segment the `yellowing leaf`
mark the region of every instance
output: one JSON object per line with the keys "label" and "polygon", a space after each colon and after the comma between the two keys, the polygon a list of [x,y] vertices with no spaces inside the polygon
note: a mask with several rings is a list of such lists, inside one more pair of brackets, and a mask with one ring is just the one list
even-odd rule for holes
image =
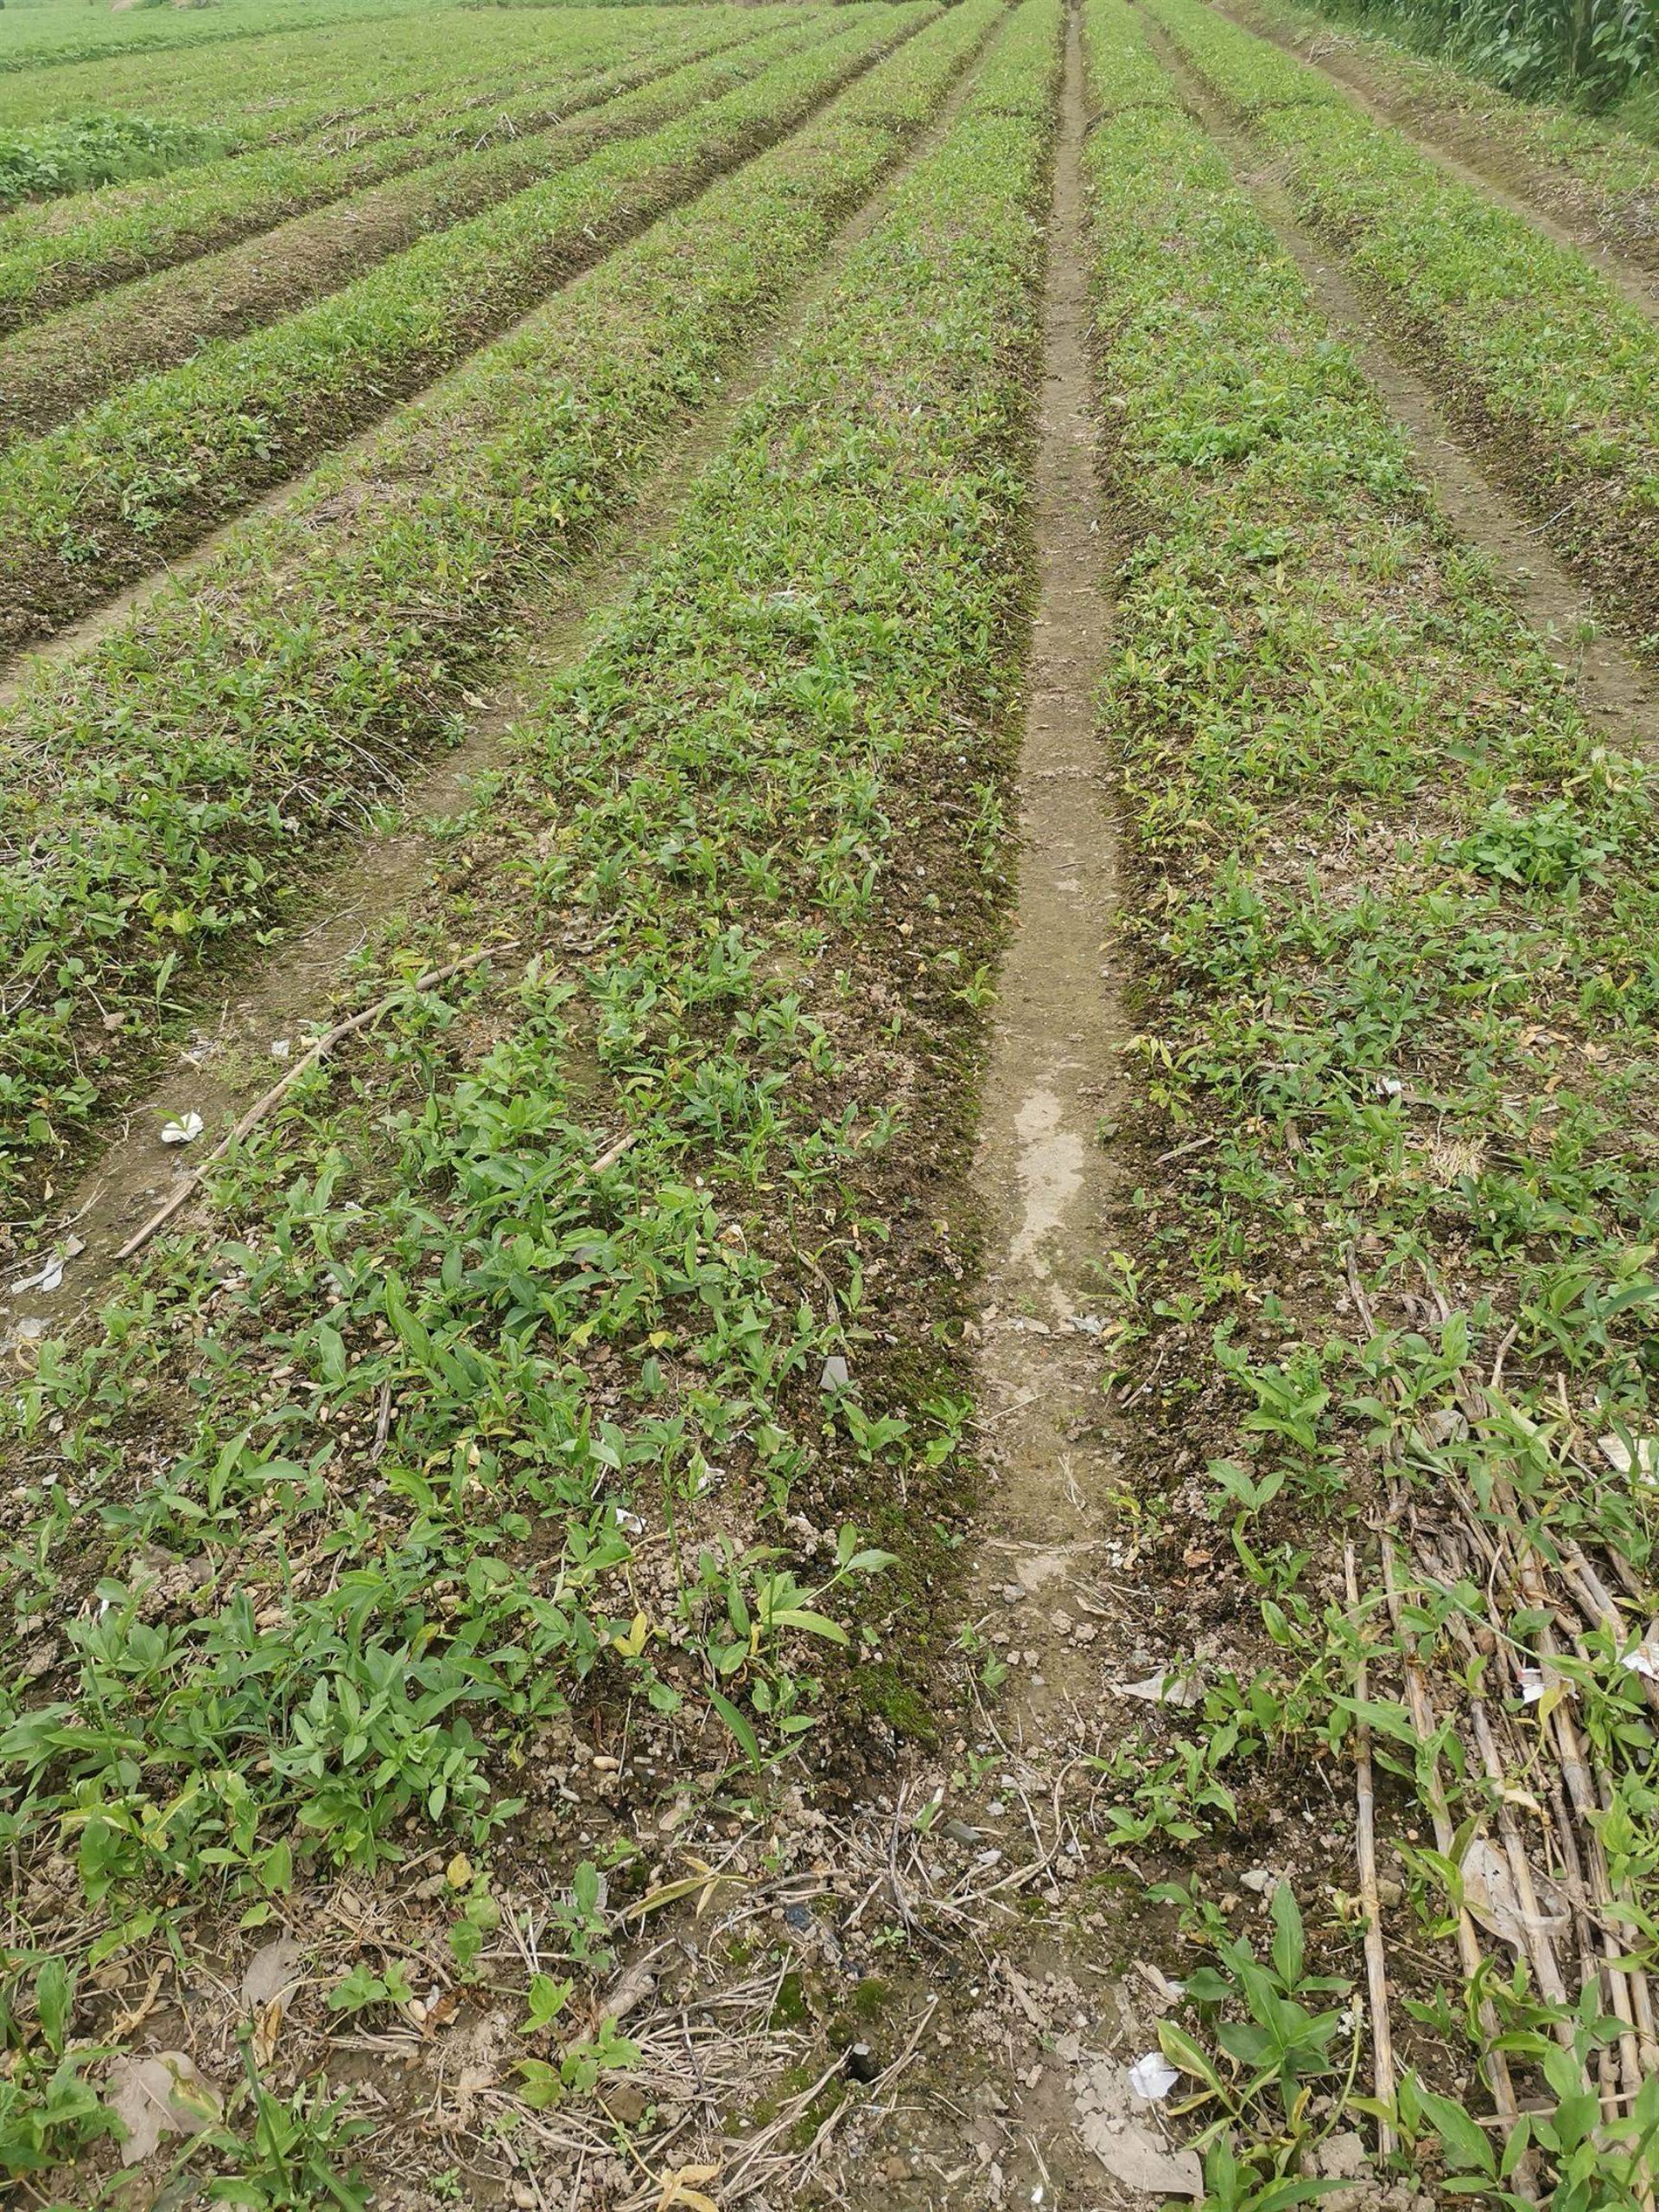
{"label": "yellowing leaf", "polygon": [[716,2202],[692,2184],[715,2180],[719,2171],[718,2165],[688,2165],[664,2174],[662,2178],[662,2191],[655,2212],[671,2212],[671,2207],[690,2207],[690,2212],[720,2212]]}
{"label": "yellowing leaf", "polygon": [[446,1869],[446,1879],[452,1889],[458,1891],[467,1888],[472,1881],[474,1870],[471,1862],[465,1853],[457,1853],[450,1861]]}
{"label": "yellowing leaf", "polygon": [[651,1632],[651,1626],[647,1615],[642,1610],[636,1611],[630,1628],[626,1633],[613,1632],[611,1640],[613,1647],[625,1656],[634,1657],[641,1654]]}

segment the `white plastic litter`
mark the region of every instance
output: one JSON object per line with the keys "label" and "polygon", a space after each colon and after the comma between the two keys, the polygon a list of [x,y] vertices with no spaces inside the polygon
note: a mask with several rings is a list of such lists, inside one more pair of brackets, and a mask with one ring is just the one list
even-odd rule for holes
{"label": "white plastic litter", "polygon": [[1135,2095],[1148,2101],[1160,2101],[1169,2094],[1179,2078],[1179,2070],[1169,2064],[1160,2052],[1154,2051],[1143,2056],[1128,2070],[1128,2086]]}
{"label": "white plastic litter", "polygon": [[1116,1685],[1118,1695],[1188,1708],[1201,1703],[1205,1694],[1204,1683],[1192,1673],[1165,1669],[1141,1681]]}
{"label": "white plastic litter", "polygon": [[1632,1440],[1635,1449],[1616,1433],[1611,1433],[1599,1439],[1599,1448],[1609,1463],[1616,1471],[1625,1474],[1637,1473],[1643,1480],[1650,1483],[1659,1480],[1659,1438],[1650,1437]]}

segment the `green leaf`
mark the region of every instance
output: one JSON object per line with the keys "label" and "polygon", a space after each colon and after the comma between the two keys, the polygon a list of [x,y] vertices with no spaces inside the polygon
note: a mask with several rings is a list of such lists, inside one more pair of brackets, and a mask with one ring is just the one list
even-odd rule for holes
{"label": "green leaf", "polygon": [[1163,2054],[1169,2063],[1192,2075],[1214,2093],[1220,2094],[1223,2088],[1220,2079],[1205,2052],[1180,2027],[1167,2020],[1159,2023],[1158,2039]]}
{"label": "green leaf", "polygon": [[708,1693],[710,1702],[752,1765],[758,1770],[764,1764],[759,1741],[750,1723],[734,1704],[719,1692],[710,1688]]}
{"label": "green leaf", "polygon": [[836,1622],[809,1608],[789,1607],[776,1611],[772,1618],[774,1625],[794,1628],[842,1645],[848,1644],[849,1639],[846,1631]]}
{"label": "green leaf", "polygon": [[1441,2139],[1450,2161],[1456,2169],[1496,2177],[1496,2161],[1485,2133],[1454,2101],[1419,2085],[1418,2094],[1424,2113]]}
{"label": "green leaf", "polygon": [[518,2061],[518,2069],[523,2085],[518,2092],[522,2101],[534,2110],[543,2111],[556,2106],[564,2095],[564,2086],[558,2069],[541,2060],[529,2058]]}
{"label": "green leaf", "polygon": [[345,1379],[347,1363],[345,1344],[339,1332],[327,1321],[317,1324],[316,1335],[321,1373],[324,1382],[336,1386]]}
{"label": "green leaf", "polygon": [[35,2001],[42,2033],[54,2056],[61,2056],[73,2007],[73,1980],[61,1959],[52,1957],[42,1962],[35,1982]]}
{"label": "green leaf", "polygon": [[1281,1880],[1273,1891],[1270,1910],[1274,1929],[1272,1948],[1272,1961],[1281,1983],[1287,1989],[1294,1989],[1300,1982],[1305,1960],[1305,1938],[1302,1917],[1288,1880]]}

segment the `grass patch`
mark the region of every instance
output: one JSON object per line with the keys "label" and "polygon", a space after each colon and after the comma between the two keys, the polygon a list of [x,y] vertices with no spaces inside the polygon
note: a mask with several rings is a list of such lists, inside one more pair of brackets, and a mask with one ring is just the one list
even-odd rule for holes
{"label": "grass patch", "polygon": [[39,205],[0,219],[0,332],[21,328],[99,291],[233,245],[285,221],[444,159],[491,133],[536,130],[627,92],[660,73],[756,35],[752,16],[735,27],[723,10],[710,10],[710,26],[694,44],[665,39],[648,54],[616,60],[590,37],[572,37],[523,62],[505,82],[491,73],[482,86],[448,60],[442,91],[418,90],[340,114],[339,95],[297,140],[261,145],[157,183],[126,185],[68,205]]}
{"label": "grass patch", "polygon": [[0,356],[0,443],[44,432],[132,380],[199,354],[204,327],[221,343],[299,310],[308,300],[334,293],[376,265],[590,159],[601,148],[639,139],[683,115],[698,112],[797,51],[814,46],[839,27],[789,24],[683,67],[626,73],[615,96],[540,130],[536,95],[518,101],[519,118],[493,111],[481,134],[487,143],[394,178],[302,227],[259,237],[239,252],[221,252],[143,280],[113,296],[105,294],[16,342]]}

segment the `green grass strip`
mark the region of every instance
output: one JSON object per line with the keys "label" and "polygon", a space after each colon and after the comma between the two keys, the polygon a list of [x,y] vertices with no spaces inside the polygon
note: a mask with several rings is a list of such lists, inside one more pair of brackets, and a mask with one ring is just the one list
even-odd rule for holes
{"label": "green grass strip", "polygon": [[482,215],[407,250],[337,293],[250,336],[207,346],[187,365],[137,381],[80,420],[0,459],[0,651],[48,634],[206,532],[443,373],[614,245],[789,130],[923,18],[915,5],[858,10],[817,48],[780,61],[708,106],[632,142],[612,146]]}
{"label": "green grass strip", "polygon": [[103,1016],[137,1022],[219,939],[276,918],[279,887],[317,835],[350,823],[453,723],[471,670],[490,661],[518,597],[579,554],[639,482],[662,436],[710,397],[721,364],[771,318],[826,248],[833,227],[893,160],[984,34],[995,0],[979,0],[928,28],[802,133],[582,277],[540,315],[354,454],[324,468],[294,509],[244,529],[188,589],[168,594],[82,660],[41,677],[0,724],[0,774],[14,858],[0,866],[0,961],[16,957],[29,981],[0,1016],[0,1086],[8,1178],[95,1106],[112,1045]]}
{"label": "green grass strip", "polygon": [[1319,73],[1192,0],[1151,0],[1151,14],[1172,33],[1198,72],[1280,162],[1297,214],[1339,249],[1357,277],[1390,308],[1459,413],[1538,510],[1552,518],[1552,535],[1640,632],[1659,633],[1659,325],[1618,296],[1587,259],[1450,176],[1396,132],[1373,124]]}
{"label": "green grass strip", "polygon": [[0,332],[13,331],[100,290],[254,237],[283,222],[450,156],[509,117],[518,130],[534,130],[613,99],[662,72],[756,35],[752,16],[734,29],[724,10],[712,10],[723,29],[605,66],[590,37],[555,43],[511,92],[497,84],[483,111],[474,93],[459,105],[421,93],[349,124],[325,119],[320,133],[302,142],[251,149],[157,185],[129,185],[67,203],[22,210],[0,223]]}
{"label": "green grass strip", "polygon": [[0,73],[14,73],[22,86],[31,86],[40,79],[66,77],[77,67],[99,69],[119,64],[138,50],[162,49],[170,59],[184,50],[328,31],[342,23],[425,16],[435,11],[429,0],[299,0],[276,16],[265,5],[217,9],[211,12],[134,10],[89,36],[83,19],[67,9],[54,13],[20,9],[8,13],[0,47]]}
{"label": "green grass strip", "polygon": [[[937,1225],[893,1173],[895,1084],[925,1111],[963,1112],[968,1069],[955,1039],[934,1041],[1001,897],[1002,840],[964,834],[964,815],[1002,772],[1027,589],[1022,452],[1040,338],[1039,291],[1060,13],[1057,0],[1027,0],[945,138],[906,179],[697,492],[675,547],[519,731],[519,765],[450,869],[425,934],[515,933],[519,952],[446,993],[411,994],[343,1077],[264,1133],[226,1182],[226,1234],[156,1255],[100,1342],[24,1388],[12,1444],[36,1486],[18,1499],[16,1603],[31,1615],[51,1588],[52,1654],[10,1652],[3,1832],[20,1864],[64,1842],[118,1948],[166,1931],[186,1952],[322,1861],[372,1870],[448,1827],[474,1851],[559,1802],[551,1775],[573,1700],[632,1699],[634,1753],[689,1763],[783,1751],[809,1726],[849,1602],[880,1566],[834,1517],[849,1495],[897,1527],[929,1479],[927,1418],[882,1371],[875,1321],[923,1271],[887,1234],[938,1254]],[[845,1349],[855,1379],[840,1394],[819,1387],[825,1353]],[[78,1618],[65,1586],[99,1579],[99,1601]],[[887,72],[899,108],[921,41]],[[851,126],[823,129],[823,152],[854,156]],[[880,1675],[880,1633],[868,1619],[861,1674]],[[632,1147],[592,1173],[619,1126]],[[892,986],[878,1033],[868,986]]]}
{"label": "green grass strip", "polygon": [[[168,107],[186,119],[211,120],[214,112],[248,111],[306,94],[331,78],[359,102],[448,52],[460,65],[473,66],[493,44],[501,52],[527,54],[534,41],[510,23],[497,27],[423,0],[378,8],[361,0],[337,0],[308,9],[283,0],[226,0],[213,11],[215,29],[226,30],[238,16],[244,27],[230,51],[216,38],[185,41],[196,51],[181,51],[176,41],[135,42],[128,53],[65,59],[19,71],[0,90],[0,110],[10,122],[27,123],[61,119],[95,105],[102,96],[111,106],[144,111]],[[0,56],[30,18],[22,10],[8,10],[0,30]],[[155,24],[161,10],[129,11],[124,24]],[[615,35],[638,43],[625,22]]]}
{"label": "green grass strip", "polygon": [[[1455,1824],[1493,1829],[1496,1796],[1452,1721],[1484,1694],[1522,1789],[1548,1769],[1516,1669],[1540,1665],[1556,1619],[1502,1576],[1426,1573],[1465,1509],[1552,1567],[1569,1541],[1653,1594],[1659,1522],[1652,1485],[1617,1475],[1595,1439],[1652,1437],[1656,1422],[1655,1020],[1659,1013],[1659,850],[1649,778],[1584,725],[1566,675],[1417,480],[1408,445],[1210,137],[1174,104],[1114,103],[1146,74],[1144,16],[1114,0],[1089,0],[1090,63],[1105,114],[1087,143],[1100,369],[1110,468],[1131,540],[1103,715],[1132,827],[1140,1102],[1132,1132],[1145,1176],[1120,1274],[1117,1361],[1146,1469],[1147,1574],[1175,1589],[1201,1513],[1217,1522],[1205,1704],[1122,1746],[1111,1770],[1117,1840],[1209,1864],[1206,1834],[1234,1842],[1266,1813],[1349,1798],[1357,1662],[1370,1662],[1369,1720],[1383,1775],[1382,1853],[1410,1891],[1388,1911],[1390,1959],[1425,1958],[1397,1997],[1408,2079],[1397,2114],[1414,2177],[1484,2195],[1503,2142],[1459,2113],[1483,1997],[1495,2004],[1555,2205],[1637,2205],[1652,2181],[1651,2105],[1588,2135],[1558,2030],[1592,2054],[1612,2033],[1593,1986],[1580,2021],[1555,2017],[1510,1961],[1469,1993],[1447,1942],[1457,1874],[1409,1846],[1431,1835],[1399,1642],[1381,1596],[1377,1541],[1403,1542],[1404,1621],[1448,1730],[1438,1763]],[[1577,1726],[1606,1779],[1618,1878],[1637,1909],[1615,1941],[1648,1957],[1659,1903],[1649,1745],[1641,1686],[1599,1630],[1563,1656]],[[1268,2068],[1243,2096],[1209,2167],[1213,2203],[1294,2188],[1313,2151],[1302,2087]],[[1302,1885],[1323,1955],[1358,1967],[1352,1922],[1333,1924],[1318,1881]],[[1183,2019],[1206,2043],[1244,1993],[1211,1975],[1215,1994]],[[1490,1586],[1514,1641],[1479,1662],[1459,1629],[1484,1630]],[[1349,1534],[1361,1554],[1362,1610],[1350,1615],[1332,1554]],[[1190,1925],[1237,1958],[1213,1910]]]}
{"label": "green grass strip", "polygon": [[430,238],[589,158],[601,147],[638,139],[747,84],[789,55],[823,42],[847,25],[838,16],[772,30],[711,58],[651,73],[654,80],[550,130],[516,133],[501,143],[429,165],[312,218],[297,231],[286,228],[97,298],[0,349],[0,446],[42,434],[135,378],[191,359],[200,352],[204,328],[222,341],[299,310],[308,301],[332,293],[417,241]]}

